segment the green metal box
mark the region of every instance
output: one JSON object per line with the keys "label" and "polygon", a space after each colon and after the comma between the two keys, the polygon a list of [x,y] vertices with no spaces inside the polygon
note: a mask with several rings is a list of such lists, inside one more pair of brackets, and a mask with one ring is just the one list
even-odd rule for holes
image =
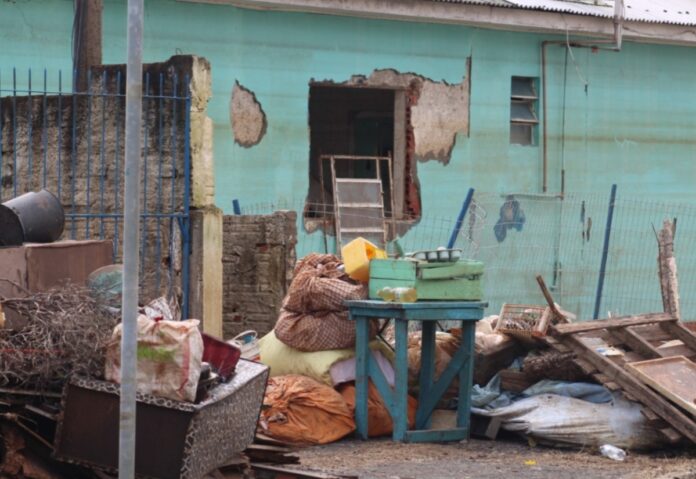
{"label": "green metal box", "polygon": [[441,263],[435,262],[429,263],[404,260],[384,259],[382,260],[371,260],[370,265],[369,294],[370,299],[380,299],[376,292],[385,287],[412,287],[416,289],[418,300],[482,300],[481,278],[483,271],[483,263],[478,261],[464,260],[456,262]]}

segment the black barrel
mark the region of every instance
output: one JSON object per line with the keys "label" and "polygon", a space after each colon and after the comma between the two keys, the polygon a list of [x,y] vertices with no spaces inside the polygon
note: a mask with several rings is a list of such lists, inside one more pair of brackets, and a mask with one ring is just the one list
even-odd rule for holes
{"label": "black barrel", "polygon": [[10,208],[1,204],[0,205],[0,247],[20,246],[23,242],[23,232],[21,223],[16,213]]}
{"label": "black barrel", "polygon": [[[0,245],[8,246],[26,243],[49,243],[58,240],[63,233],[65,220],[63,208],[59,200],[51,193],[46,190],[42,190],[38,192],[30,192],[3,203],[0,209]],[[21,240],[17,244],[17,220],[21,226]],[[5,221],[13,227],[7,229],[7,239],[5,232]],[[15,220],[11,219],[11,214],[7,210],[15,214]],[[13,242],[6,245],[5,242]]]}

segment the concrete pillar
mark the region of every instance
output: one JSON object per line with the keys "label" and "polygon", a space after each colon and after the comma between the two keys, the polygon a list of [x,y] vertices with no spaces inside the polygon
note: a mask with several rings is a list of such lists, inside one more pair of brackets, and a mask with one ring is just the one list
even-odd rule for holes
{"label": "concrete pillar", "polygon": [[223,215],[221,210],[213,206],[190,211],[191,225],[191,242],[189,304],[189,317],[201,320],[203,332],[219,338],[223,337],[222,318],[222,308],[223,302],[222,291],[223,271],[222,256],[223,234]]}

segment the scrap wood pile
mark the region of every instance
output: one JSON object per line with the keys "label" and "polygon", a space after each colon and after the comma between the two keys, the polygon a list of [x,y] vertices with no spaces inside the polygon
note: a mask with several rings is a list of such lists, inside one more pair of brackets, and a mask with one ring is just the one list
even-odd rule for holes
{"label": "scrap wood pile", "polygon": [[[594,446],[606,444],[635,449],[649,449],[671,444],[693,444],[696,440],[696,363],[696,335],[679,318],[676,266],[671,246],[673,226],[667,221],[659,235],[659,271],[665,312],[589,321],[568,322],[555,320],[568,315],[559,310],[540,281],[551,315],[539,314],[530,327],[505,320],[505,306],[498,317],[488,318],[480,323],[477,335],[477,384],[474,396],[475,414],[500,428],[520,433],[535,441],[557,445]],[[491,336],[502,332],[507,337],[504,341]],[[547,324],[540,324],[548,316],[552,320]]]}

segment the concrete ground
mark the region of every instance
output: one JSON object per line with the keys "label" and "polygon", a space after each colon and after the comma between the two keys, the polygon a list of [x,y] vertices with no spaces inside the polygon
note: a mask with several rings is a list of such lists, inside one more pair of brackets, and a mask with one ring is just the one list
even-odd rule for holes
{"label": "concrete ground", "polygon": [[384,440],[373,440],[365,442],[348,440],[328,445],[303,449],[299,452],[301,463],[297,469],[352,476],[360,478],[389,479],[484,479],[488,478],[563,479],[651,479],[696,479],[696,450],[671,450],[649,453],[630,453],[624,462],[618,462],[601,456],[596,449],[580,450],[569,450],[535,447],[515,439],[497,441],[471,440],[463,444],[402,444]]}

